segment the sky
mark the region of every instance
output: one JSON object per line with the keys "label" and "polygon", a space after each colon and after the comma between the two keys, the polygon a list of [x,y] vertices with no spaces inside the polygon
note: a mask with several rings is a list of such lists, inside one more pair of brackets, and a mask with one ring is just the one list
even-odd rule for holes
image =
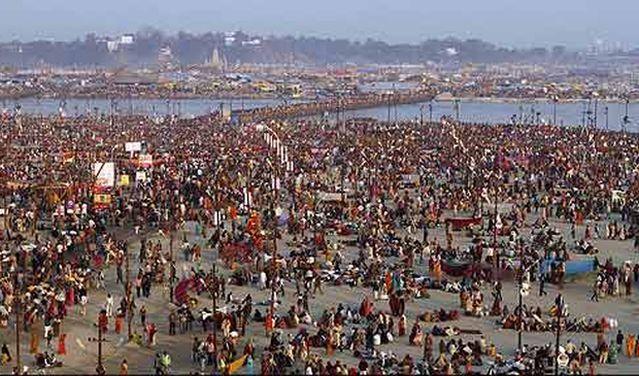
{"label": "sky", "polygon": [[449,36],[464,38],[478,38],[507,47],[521,47],[563,45],[572,48],[583,48],[598,40],[621,43],[623,47],[639,47],[639,28],[634,26],[639,13],[639,0],[360,0],[0,0],[0,41],[19,39],[25,41],[37,39],[71,40],[92,32],[102,35],[115,35],[151,26],[171,34],[181,30],[196,33],[241,30],[250,34],[267,35],[300,35],[361,40],[372,38],[394,43],[417,43],[429,38],[443,38]]}

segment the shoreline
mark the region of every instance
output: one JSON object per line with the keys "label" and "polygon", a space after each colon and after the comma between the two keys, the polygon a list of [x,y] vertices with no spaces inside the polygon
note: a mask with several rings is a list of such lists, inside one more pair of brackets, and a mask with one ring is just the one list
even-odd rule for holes
{"label": "shoreline", "polygon": [[[35,95],[15,96],[6,96],[0,95],[0,101],[46,100],[116,100],[120,101],[135,100],[167,100],[171,101],[180,100],[188,101],[203,100],[210,100],[215,101],[222,100],[237,101],[246,100],[276,100],[281,99],[277,96],[243,95],[236,96],[230,95],[214,96],[192,95],[173,95],[168,97],[156,95],[146,96],[127,96],[121,95],[117,96],[97,95],[77,95],[66,97],[51,95],[39,97]],[[447,97],[445,98],[433,98],[432,102],[449,103],[457,100],[461,103],[511,104],[527,104],[538,103],[543,104],[552,103],[551,99],[541,97],[533,98],[491,97]],[[558,100],[557,104],[565,104],[586,103],[590,100],[582,98],[570,98]],[[624,100],[616,98],[599,98],[598,103],[621,104],[626,104]],[[307,96],[287,99],[287,101],[297,102],[312,101],[317,98]],[[628,102],[634,104],[639,103],[639,99],[633,99]]]}

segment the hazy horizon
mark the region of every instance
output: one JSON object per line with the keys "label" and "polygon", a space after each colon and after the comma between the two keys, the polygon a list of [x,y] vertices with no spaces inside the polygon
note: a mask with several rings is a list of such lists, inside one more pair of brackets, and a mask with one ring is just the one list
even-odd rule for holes
{"label": "hazy horizon", "polygon": [[439,2],[408,0],[383,1],[379,0],[366,0],[306,2],[287,0],[274,0],[267,2],[256,0],[184,0],[177,2],[162,0],[111,0],[107,2],[82,0],[16,0],[7,4],[0,4],[0,13],[7,15],[0,26],[0,40],[74,40],[90,33],[102,35],[115,35],[152,27],[167,33],[182,31],[194,33],[241,30],[250,34],[308,36],[362,40],[372,38],[392,43],[418,43],[426,39],[452,37],[464,39],[477,38],[502,46],[521,47],[564,45],[570,48],[585,48],[597,40],[619,44],[623,47],[639,47],[639,30],[631,27],[634,15],[639,13],[639,1],[616,0],[588,5],[583,0],[540,0],[524,3],[508,0],[459,0],[455,2]]}

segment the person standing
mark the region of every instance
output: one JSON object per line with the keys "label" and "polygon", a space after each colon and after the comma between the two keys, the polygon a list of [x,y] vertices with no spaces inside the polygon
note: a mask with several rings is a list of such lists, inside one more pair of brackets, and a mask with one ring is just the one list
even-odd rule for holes
{"label": "person standing", "polygon": [[169,335],[175,335],[176,333],[176,327],[177,315],[176,315],[175,311],[171,310],[171,311],[168,318],[169,320]]}
{"label": "person standing", "polygon": [[67,334],[65,333],[61,333],[58,340],[58,347],[57,351],[58,355],[66,355],[66,345],[65,343]]}
{"label": "person standing", "polygon": [[128,375],[128,364],[126,359],[123,359],[120,366],[119,375],[122,376]]}
{"label": "person standing", "polygon": [[12,357],[10,353],[10,351],[6,343],[3,343],[1,350],[1,353],[3,364],[5,364],[12,361]]}
{"label": "person standing", "polygon": [[633,334],[629,334],[626,339],[626,355],[630,358],[634,357],[635,340],[635,336]]}
{"label": "person standing", "polygon": [[146,326],[146,317],[147,311],[145,305],[142,305],[139,311],[141,325],[144,326],[142,327]]}
{"label": "person standing", "polygon": [[547,295],[547,293],[545,290],[545,275],[542,273],[539,278],[539,297]]}
{"label": "person standing", "polygon": [[590,300],[593,301],[599,302],[598,293],[598,281],[596,281],[593,286],[593,292],[591,297]]}
{"label": "person standing", "polygon": [[618,332],[616,338],[616,343],[618,351],[620,351],[623,345],[624,340],[624,336],[621,330],[618,330]]}
{"label": "person standing", "polygon": [[105,307],[106,311],[106,315],[110,318],[113,314],[114,300],[110,293],[107,295]]}

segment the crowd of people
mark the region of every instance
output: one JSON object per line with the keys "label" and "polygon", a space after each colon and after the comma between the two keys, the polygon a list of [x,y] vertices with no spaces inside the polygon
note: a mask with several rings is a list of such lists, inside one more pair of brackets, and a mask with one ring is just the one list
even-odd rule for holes
{"label": "crowd of people", "polygon": [[[366,119],[334,124],[288,118],[319,110],[309,104],[253,111],[241,126],[205,118],[152,120],[142,116],[51,118],[22,116],[5,118],[0,126],[0,176],[3,204],[0,326],[8,333],[16,328],[27,335],[37,367],[64,366],[67,342],[80,316],[88,319],[102,334],[115,333],[143,348],[159,348],[158,334],[192,339],[191,364],[183,366],[231,373],[241,367],[265,374],[454,373],[494,369],[551,366],[557,350],[551,346],[510,353],[483,330],[466,328],[461,322],[466,316],[489,321],[496,328],[535,331],[556,331],[556,318],[565,315],[560,329],[567,332],[594,332],[601,336],[595,346],[581,345],[586,350],[563,349],[573,367],[616,359],[604,336],[619,325],[614,318],[588,317],[551,306],[550,310],[503,301],[503,283],[526,285],[538,281],[540,295],[546,295],[545,282],[564,288],[573,261],[584,261],[597,274],[593,296],[620,295],[620,284],[630,296],[639,268],[629,262],[615,268],[612,258],[601,264],[588,250],[602,225],[606,230],[605,238],[619,243],[636,237],[635,209],[639,185],[637,166],[639,139],[628,134],[546,126],[532,127],[459,124],[447,118],[435,123],[385,123]],[[153,369],[158,373],[172,372],[176,348],[157,354]],[[450,303],[424,310],[423,304],[436,292],[450,295]],[[336,290],[352,295],[349,301],[320,304],[322,296]],[[166,302],[152,319],[146,310],[156,298]],[[120,374],[136,364],[130,358],[122,361]],[[266,335],[266,348],[256,347],[254,338]],[[16,354],[7,349],[3,362],[10,363]],[[438,356],[434,355],[436,338],[440,338]]]}

